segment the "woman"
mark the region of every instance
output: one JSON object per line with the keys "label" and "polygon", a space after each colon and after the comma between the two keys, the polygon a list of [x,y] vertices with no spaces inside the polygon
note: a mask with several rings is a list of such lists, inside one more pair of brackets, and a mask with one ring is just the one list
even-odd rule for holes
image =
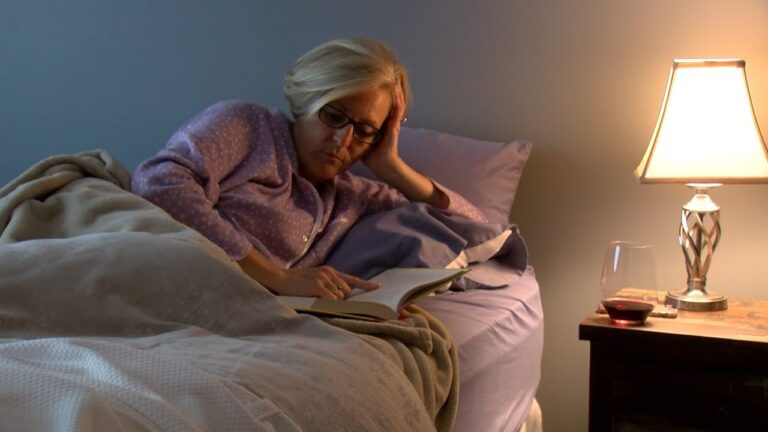
{"label": "woman", "polygon": [[[377,285],[321,265],[333,246],[361,216],[417,201],[477,220],[484,220],[482,213],[457,194],[438,185],[409,167],[398,155],[398,133],[411,97],[406,71],[386,46],[370,39],[338,39],[320,45],[299,58],[287,76],[284,91],[293,115],[293,121],[280,112],[241,101],[228,101],[215,104],[193,118],[171,137],[165,149],[139,166],[132,177],[132,190],[166,210],[171,216],[197,230],[224,249],[246,273],[276,294],[344,298],[352,287],[375,289]],[[360,158],[382,182],[374,182],[346,172]]]}

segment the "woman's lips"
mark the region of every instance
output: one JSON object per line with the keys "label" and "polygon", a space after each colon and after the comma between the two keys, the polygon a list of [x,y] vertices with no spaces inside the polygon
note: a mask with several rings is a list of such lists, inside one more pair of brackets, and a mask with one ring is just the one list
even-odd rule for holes
{"label": "woman's lips", "polygon": [[343,159],[332,153],[324,152],[325,156],[330,160],[333,161],[337,161],[338,163],[343,165],[344,162]]}

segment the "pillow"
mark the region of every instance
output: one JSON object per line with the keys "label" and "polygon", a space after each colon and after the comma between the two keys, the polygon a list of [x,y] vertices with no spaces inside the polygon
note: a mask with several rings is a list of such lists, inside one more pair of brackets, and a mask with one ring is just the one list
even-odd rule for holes
{"label": "pillow", "polygon": [[[403,127],[400,132],[399,149],[402,158],[416,170],[463,196],[482,211],[490,222],[501,223],[507,222],[521,175],[531,151],[531,142],[516,140],[506,143],[476,140],[427,129],[416,129]],[[357,163],[350,171],[354,174],[375,179],[374,175],[361,163]]]}
{"label": "pillow", "polygon": [[527,266],[527,251],[516,227],[508,223],[482,223],[446,213],[423,203],[410,203],[394,209],[368,215],[358,220],[334,248],[325,263],[343,272],[367,279],[389,268],[402,267],[458,268],[504,255],[504,264],[522,271]]}

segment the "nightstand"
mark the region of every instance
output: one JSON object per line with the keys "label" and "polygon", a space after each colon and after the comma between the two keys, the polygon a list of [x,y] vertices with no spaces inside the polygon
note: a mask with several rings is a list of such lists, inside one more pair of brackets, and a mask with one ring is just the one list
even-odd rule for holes
{"label": "nightstand", "polygon": [[645,325],[636,327],[623,327],[612,325],[607,315],[593,314],[582,321],[579,327],[579,338],[590,342],[589,431],[768,431],[768,301],[742,301],[730,299],[727,311],[709,312],[692,312],[680,311],[677,318],[649,318]]}

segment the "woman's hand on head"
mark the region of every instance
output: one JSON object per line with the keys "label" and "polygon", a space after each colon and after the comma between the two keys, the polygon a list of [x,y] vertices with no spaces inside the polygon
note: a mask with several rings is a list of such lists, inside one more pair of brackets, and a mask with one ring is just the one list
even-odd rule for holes
{"label": "woman's hand on head", "polygon": [[383,131],[383,136],[379,142],[373,146],[369,152],[362,159],[363,163],[375,174],[381,178],[383,173],[389,171],[401,161],[398,151],[398,142],[401,125],[403,121],[405,113],[405,102],[403,93],[401,87],[397,86],[393,92],[393,102],[390,114],[382,127]]}
{"label": "woman's hand on head", "polygon": [[405,112],[405,99],[401,88],[397,87],[393,94],[393,103],[390,115],[384,126],[384,135],[380,142],[373,147],[363,158],[363,162],[374,174],[380,180],[401,192],[408,200],[418,202],[425,202],[437,208],[445,209],[449,207],[450,201],[448,195],[439,188],[437,188],[432,180],[410,167],[398,154],[398,139]]}
{"label": "woman's hand on head", "polygon": [[329,266],[323,266],[309,268],[284,270],[279,282],[271,284],[270,289],[279,295],[318,297],[330,299],[342,299],[348,296],[352,288],[360,288],[367,291],[379,288],[379,284],[362,279],[336,270]]}

